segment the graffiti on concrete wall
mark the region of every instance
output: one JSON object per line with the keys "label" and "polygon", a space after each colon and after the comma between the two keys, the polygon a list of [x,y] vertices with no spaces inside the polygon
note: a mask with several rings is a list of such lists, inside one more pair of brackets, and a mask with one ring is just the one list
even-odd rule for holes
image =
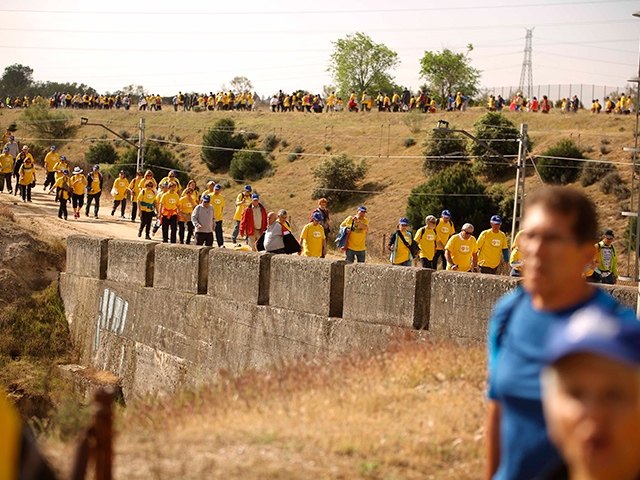
{"label": "graffiti on concrete wall", "polygon": [[100,333],[102,329],[107,330],[117,335],[122,334],[125,326],[129,306],[129,302],[119,296],[112,290],[105,288],[102,297],[100,298],[95,341],[94,346],[94,351],[97,349],[100,341]]}

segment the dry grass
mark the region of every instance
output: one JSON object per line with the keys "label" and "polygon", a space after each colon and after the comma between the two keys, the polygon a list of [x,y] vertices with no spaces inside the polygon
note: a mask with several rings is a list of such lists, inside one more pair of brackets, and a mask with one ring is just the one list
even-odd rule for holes
{"label": "dry grass", "polygon": [[[482,421],[484,413],[484,349],[429,342],[403,342],[383,352],[351,355],[326,364],[310,361],[276,367],[267,372],[250,371],[239,377],[222,374],[216,385],[183,392],[163,400],[137,402],[119,413],[115,451],[116,478],[140,479],[201,478],[332,478],[444,478],[467,479],[478,478],[483,440]],[[68,472],[67,447],[50,442],[48,448],[63,471]]]}
{"label": "dry grass", "polygon": [[12,222],[15,222],[15,215],[12,209],[7,205],[1,202],[0,203],[0,219],[4,219],[8,220]]}

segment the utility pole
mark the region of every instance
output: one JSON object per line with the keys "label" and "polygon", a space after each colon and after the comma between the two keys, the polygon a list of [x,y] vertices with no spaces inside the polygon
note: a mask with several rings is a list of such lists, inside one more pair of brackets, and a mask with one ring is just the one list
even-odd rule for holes
{"label": "utility pole", "polygon": [[525,180],[526,176],[527,135],[528,124],[521,124],[521,128],[519,140],[519,145],[517,167],[514,201],[513,219],[512,223],[511,240],[511,246],[512,248],[516,233],[521,229],[521,224],[524,213]]}
{"label": "utility pole", "polygon": [[144,155],[145,133],[145,119],[140,117],[138,150],[137,155],[136,172],[142,171],[144,164]]}
{"label": "utility pole", "polygon": [[519,85],[519,90],[525,99],[531,99],[533,95],[532,53],[532,38],[533,28],[531,29],[526,29],[526,38],[523,63]]}

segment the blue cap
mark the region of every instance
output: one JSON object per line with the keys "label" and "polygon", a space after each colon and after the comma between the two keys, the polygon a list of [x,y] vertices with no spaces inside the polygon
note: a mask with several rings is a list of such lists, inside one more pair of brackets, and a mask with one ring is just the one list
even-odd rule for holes
{"label": "blue cap", "polygon": [[205,194],[202,196],[202,200],[205,202],[210,202],[210,196],[211,195]]}
{"label": "blue cap", "polygon": [[161,187],[168,187],[169,185],[169,183],[167,182],[165,182],[161,184]]}
{"label": "blue cap", "polygon": [[9,151],[10,151],[9,147],[4,147],[3,151],[6,151],[4,152]]}
{"label": "blue cap", "polygon": [[451,218],[451,214],[449,210],[443,210],[441,213],[441,217],[443,217],[449,219]]}
{"label": "blue cap", "polygon": [[62,173],[67,175],[69,174],[69,170],[65,169],[64,169]]}
{"label": "blue cap", "polygon": [[51,146],[51,150],[54,151],[56,150],[56,146]]}
{"label": "blue cap", "polygon": [[169,173],[169,175],[174,174],[172,175],[176,175],[176,171],[175,170],[171,170]]}
{"label": "blue cap", "polygon": [[66,157],[64,156],[60,156],[60,160],[63,161],[63,160],[66,161]]}
{"label": "blue cap", "polygon": [[257,194],[252,194],[251,197],[252,200],[259,200],[259,195]]}
{"label": "blue cap", "polygon": [[221,188],[222,188],[220,184],[216,184],[214,187],[214,190],[221,190]]}
{"label": "blue cap", "polygon": [[502,219],[499,215],[495,215],[491,217],[490,222],[496,224],[502,224]]}
{"label": "blue cap", "polygon": [[122,169],[119,173],[125,174],[127,173],[123,170]]}
{"label": "blue cap", "polygon": [[593,306],[583,308],[575,312],[568,321],[551,329],[549,333],[549,341],[545,354],[545,360],[547,364],[552,364],[569,355],[583,353],[599,355],[631,365],[640,365],[640,323],[624,319],[598,307]]}
{"label": "blue cap", "polygon": [[321,222],[323,218],[321,213],[319,212],[314,212],[312,216],[313,219],[317,221]]}
{"label": "blue cap", "polygon": [[399,221],[399,224],[404,226],[404,225],[408,226],[409,224],[409,222],[407,218],[405,217],[401,217]]}
{"label": "blue cap", "polygon": [[9,139],[12,140],[14,140],[16,138],[12,135],[10,135]]}
{"label": "blue cap", "polygon": [[357,209],[357,211],[362,211],[366,213],[367,211],[366,207],[362,206],[359,206]]}
{"label": "blue cap", "polygon": [[251,186],[249,185],[245,185],[244,190],[247,192],[251,192],[252,190]]}
{"label": "blue cap", "polygon": [[94,165],[93,168],[93,170],[98,170],[100,169],[99,165]]}

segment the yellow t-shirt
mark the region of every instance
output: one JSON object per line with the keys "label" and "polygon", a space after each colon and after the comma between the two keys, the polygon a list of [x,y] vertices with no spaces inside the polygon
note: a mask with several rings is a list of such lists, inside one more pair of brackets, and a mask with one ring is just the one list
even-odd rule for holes
{"label": "yellow t-shirt", "polygon": [[436,233],[434,229],[429,229],[425,226],[419,229],[416,233],[415,238],[420,248],[420,258],[425,258],[429,260],[433,260],[435,254],[436,246],[435,239],[436,241]]}
{"label": "yellow t-shirt", "polygon": [[144,182],[144,178],[140,178],[136,177],[131,180],[131,181],[128,188],[132,191],[132,199],[134,202],[138,198],[142,185],[143,180]]}
{"label": "yellow t-shirt", "polygon": [[84,190],[86,185],[87,185],[87,181],[83,174],[76,174],[71,177],[70,182],[73,188],[73,194],[80,195],[84,194]]}
{"label": "yellow t-shirt", "polygon": [[314,225],[310,223],[305,225],[301,234],[301,239],[304,240],[303,249],[303,255],[311,257],[321,257],[323,252],[323,241],[326,237],[322,225]]}
{"label": "yellow t-shirt", "polygon": [[234,220],[241,221],[243,213],[247,206],[251,204],[251,195],[246,195],[242,191],[237,197],[236,202],[244,202],[241,204],[236,206],[236,211],[234,216]]}
{"label": "yellow t-shirt", "polygon": [[[62,189],[62,188],[64,181],[64,177],[60,177],[54,184],[54,188],[61,188],[60,193],[59,191],[58,197],[64,200],[68,200],[69,198],[69,193],[66,189]],[[71,182],[69,178],[67,181],[68,186],[70,186]]]}
{"label": "yellow t-shirt", "polygon": [[[478,249],[475,237],[471,236],[468,240],[463,240],[459,234],[456,234],[449,239],[445,249],[449,251],[451,255],[454,264],[458,266],[458,271],[467,272],[471,270],[471,264],[472,254],[476,253]],[[451,265],[447,265],[447,270],[451,269]]]}
{"label": "yellow t-shirt", "polygon": [[180,199],[177,193],[172,193],[168,192],[164,194],[159,200],[160,204],[164,207],[164,211],[163,215],[168,216],[171,210],[177,210]]}
{"label": "yellow t-shirt", "polygon": [[22,185],[29,185],[33,183],[35,178],[35,167],[32,162],[28,167],[25,163],[19,168],[19,177],[20,175],[19,184]]}
{"label": "yellow t-shirt", "polygon": [[100,192],[101,191],[100,184],[100,178],[99,174],[94,173],[93,176],[93,180],[91,183],[89,191],[90,194],[95,194]]}
{"label": "yellow t-shirt", "polygon": [[[522,230],[516,234],[513,244],[511,252],[509,262],[513,268],[519,271],[522,269],[522,263],[524,260],[524,256],[522,250],[518,248],[518,243],[519,237],[522,232]],[[515,265],[512,264],[515,262],[520,262]]]}
{"label": "yellow t-shirt", "polygon": [[445,223],[441,218],[435,227],[436,235],[436,250],[444,250],[437,245],[437,241],[443,242],[441,243],[446,246],[448,241],[455,232],[455,228],[453,223],[450,219],[448,223]]}
{"label": "yellow t-shirt", "polygon": [[129,185],[129,181],[125,178],[117,178],[113,184],[112,191],[115,190],[114,195],[114,200],[122,200],[126,198],[126,194],[128,185]]}
{"label": "yellow t-shirt", "polygon": [[4,154],[0,155],[0,171],[3,173],[11,173],[13,168],[14,163],[13,158],[9,153]]}
{"label": "yellow t-shirt", "polygon": [[192,196],[191,198],[186,196],[182,196],[179,201],[178,205],[181,213],[184,214],[187,219],[192,212],[195,206],[195,201]]}
{"label": "yellow t-shirt", "polygon": [[159,182],[161,186],[165,181],[168,185],[169,184],[173,181],[175,184],[176,182],[176,192],[180,191],[182,188],[180,182],[177,177],[173,177],[175,178],[172,180],[167,176],[168,177],[165,177]]}
{"label": "yellow t-shirt", "polygon": [[140,207],[141,211],[148,212],[155,212],[155,205],[156,195],[154,190],[146,188],[141,191],[137,198],[137,201],[140,202]]}
{"label": "yellow t-shirt", "polygon": [[223,214],[222,212],[225,205],[225,201],[222,195],[218,194],[219,195],[210,194],[211,204],[214,208],[215,222],[223,220]]}
{"label": "yellow t-shirt", "polygon": [[55,170],[55,166],[60,162],[60,158],[57,152],[51,151],[50,151],[45,157],[44,161],[47,172],[54,172]]}
{"label": "yellow t-shirt", "polygon": [[479,250],[478,263],[481,266],[492,268],[497,268],[500,264],[502,256],[502,250],[508,248],[506,236],[504,232],[493,233],[492,229],[489,229],[482,232],[479,237],[477,242],[477,246]]}
{"label": "yellow t-shirt", "polygon": [[[393,256],[393,264],[399,264],[405,262],[410,259],[410,250],[404,244],[400,238],[397,238],[396,245],[395,256]],[[408,231],[404,232],[398,231],[398,233],[403,235],[405,240],[409,246],[412,242],[411,234]]]}
{"label": "yellow t-shirt", "polygon": [[55,177],[56,181],[63,176],[62,171],[66,169],[67,170],[69,170],[68,162],[64,161],[59,161],[54,165]]}
{"label": "yellow t-shirt", "polygon": [[[347,248],[354,251],[362,251],[366,250],[366,235],[367,231],[363,230],[358,224],[354,222],[354,225],[350,233],[347,243]],[[341,227],[346,226],[350,228],[352,227],[352,223],[354,220],[354,216],[349,216],[342,222]],[[368,227],[369,225],[368,219],[365,218],[359,221],[363,223]]]}

